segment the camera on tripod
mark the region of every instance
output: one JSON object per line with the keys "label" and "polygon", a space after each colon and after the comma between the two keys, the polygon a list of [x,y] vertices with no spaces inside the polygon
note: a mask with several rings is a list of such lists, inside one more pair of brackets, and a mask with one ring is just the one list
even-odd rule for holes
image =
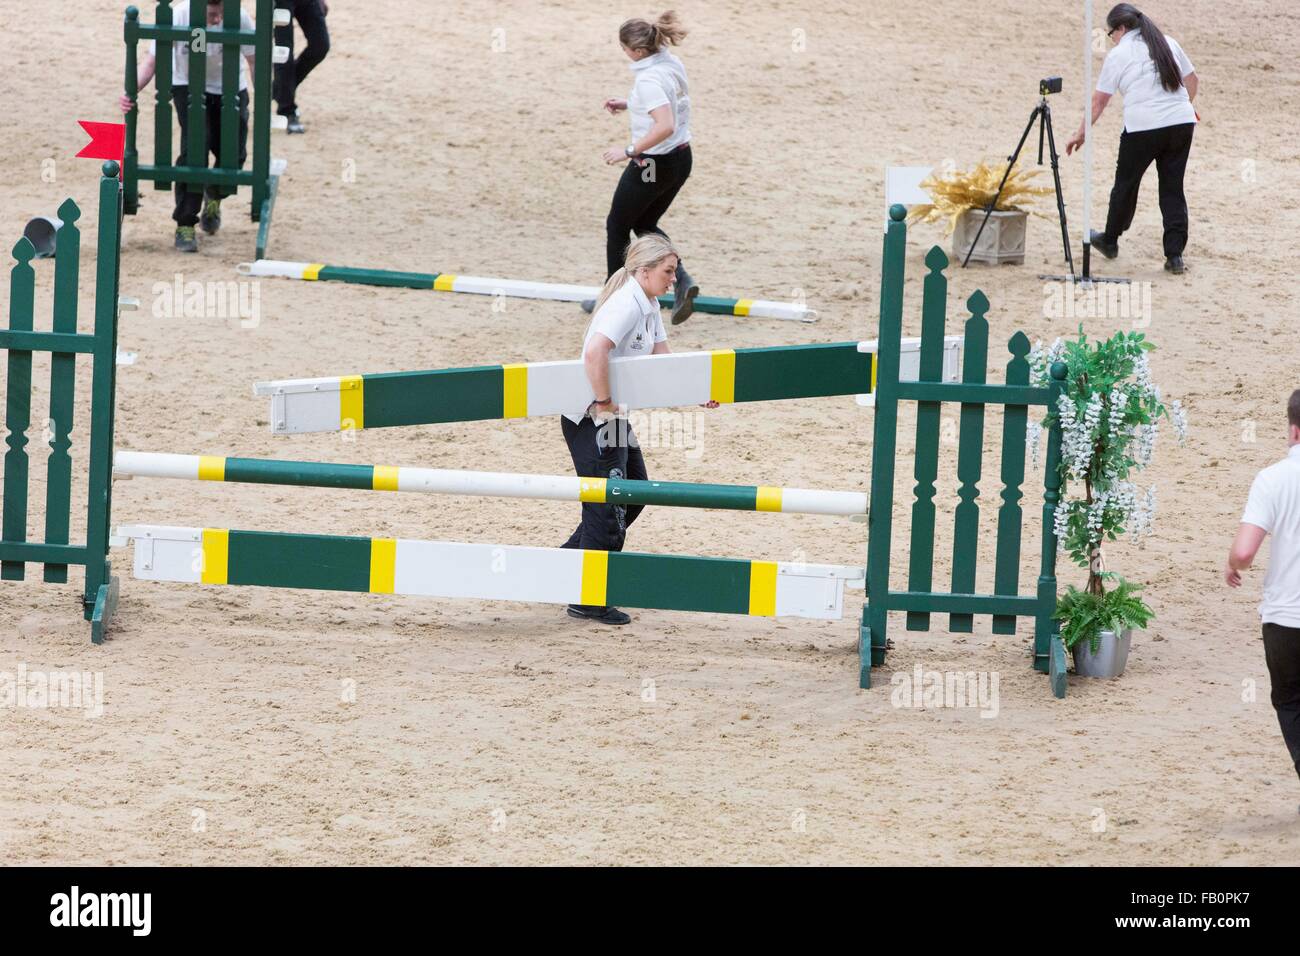
{"label": "camera on tripod", "polygon": [[1045,144],[1049,153],[1065,260],[1069,266],[1071,279],[1075,273],[1066,220],[1066,214],[1059,170],[1059,158],[1057,153],[1051,119],[1051,109],[1047,96],[1062,92],[1063,82],[1060,76],[1041,78],[1039,84],[1040,100],[1031,114],[1027,125],[1014,151],[1009,157],[1001,182],[991,201],[985,207],[985,216],[979,227],[962,263],[963,268],[967,266],[992,213],[996,210],[998,202],[1023,148],[1036,124],[1039,134],[1037,160],[1039,165],[1043,164]]}

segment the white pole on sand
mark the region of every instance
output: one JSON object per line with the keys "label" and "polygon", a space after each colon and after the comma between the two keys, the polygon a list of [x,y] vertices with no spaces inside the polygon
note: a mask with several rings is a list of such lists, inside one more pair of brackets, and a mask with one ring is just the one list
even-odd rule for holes
{"label": "white pole on sand", "polygon": [[1083,172],[1084,176],[1082,228],[1083,232],[1083,258],[1081,274],[1078,281],[1088,283],[1130,283],[1130,278],[1106,276],[1093,276],[1091,269],[1091,232],[1093,156],[1092,139],[1092,99],[1094,91],[1093,74],[1093,0],[1083,0],[1084,42],[1084,117]]}
{"label": "white pole on sand", "polygon": [[1084,12],[1084,86],[1083,93],[1085,134],[1083,164],[1084,174],[1083,197],[1083,251],[1082,276],[1085,281],[1090,280],[1092,161],[1092,106],[1093,86],[1092,53],[1093,31],[1093,0],[1083,0]]}

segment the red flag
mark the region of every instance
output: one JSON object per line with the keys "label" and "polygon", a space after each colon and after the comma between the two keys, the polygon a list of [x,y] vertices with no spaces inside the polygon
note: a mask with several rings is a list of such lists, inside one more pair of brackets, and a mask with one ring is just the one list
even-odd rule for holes
{"label": "red flag", "polygon": [[125,124],[120,124],[78,120],[79,124],[92,139],[75,157],[96,158],[115,161],[121,164],[124,156],[125,132]]}

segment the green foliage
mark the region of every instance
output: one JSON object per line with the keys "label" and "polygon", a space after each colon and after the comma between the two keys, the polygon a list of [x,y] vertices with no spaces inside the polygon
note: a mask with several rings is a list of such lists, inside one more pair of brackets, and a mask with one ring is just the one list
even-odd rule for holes
{"label": "green foliage", "polygon": [[1141,587],[1111,573],[1102,572],[1099,577],[1116,580],[1112,590],[1095,593],[1070,586],[1065,594],[1059,597],[1054,617],[1062,622],[1061,635],[1066,648],[1071,649],[1078,643],[1087,640],[1093,653],[1099,650],[1101,631],[1119,632],[1131,628],[1144,628],[1155,615],[1138,595]]}
{"label": "green foliage", "polygon": [[1136,540],[1151,532],[1156,502],[1154,486],[1140,493],[1132,478],[1151,461],[1161,418],[1171,418],[1181,443],[1186,434],[1186,419],[1179,402],[1172,402],[1172,416],[1161,400],[1159,388],[1152,382],[1148,354],[1155,348],[1140,331],[1118,332],[1108,339],[1089,342],[1080,325],[1077,340],[1058,340],[1048,348],[1036,347],[1029,360],[1040,385],[1050,384],[1049,369],[1055,361],[1067,366],[1064,392],[1056,406],[1049,409],[1043,425],[1061,424],[1061,499],[1056,509],[1054,529],[1062,548],[1078,566],[1089,569],[1085,590],[1072,588],[1058,601],[1057,618],[1062,621],[1062,636],[1068,648],[1087,638],[1095,651],[1101,631],[1145,626],[1154,614],[1136,593],[1141,589],[1122,580],[1108,594],[1104,582],[1113,576],[1103,571],[1102,546],[1129,532]]}

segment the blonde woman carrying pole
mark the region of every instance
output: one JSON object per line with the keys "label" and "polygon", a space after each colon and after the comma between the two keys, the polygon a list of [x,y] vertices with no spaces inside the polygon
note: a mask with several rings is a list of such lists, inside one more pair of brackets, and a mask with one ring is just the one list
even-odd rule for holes
{"label": "blonde woman carrying pole", "polygon": [[[641,480],[648,478],[644,458],[626,418],[618,417],[618,397],[611,390],[610,367],[611,358],[669,353],[667,338],[657,299],[668,291],[680,269],[680,260],[669,239],[654,233],[636,238],[627,249],[624,264],[609,277],[595,303],[592,318],[584,338],[582,358],[590,388],[590,403],[561,417],[562,430],[578,476]],[[628,527],[636,520],[644,506],[583,502],[581,522],[563,547],[591,550],[622,551]],[[627,624],[631,618],[618,608],[569,605],[569,616],[612,624]],[[717,407],[718,402],[710,402],[704,407]]]}

